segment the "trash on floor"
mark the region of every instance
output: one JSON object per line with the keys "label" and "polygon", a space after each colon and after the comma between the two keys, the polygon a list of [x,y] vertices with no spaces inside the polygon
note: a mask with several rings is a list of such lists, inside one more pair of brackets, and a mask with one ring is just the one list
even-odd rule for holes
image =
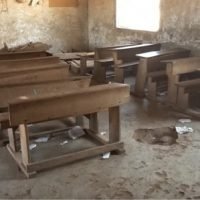
{"label": "trash on floor", "polygon": [[59,144],[62,146],[69,143],[68,140],[66,140],[62,142]]}
{"label": "trash on floor", "polygon": [[79,126],[76,126],[74,127],[68,131],[68,136],[73,140],[75,140],[85,135],[85,133],[83,129]]}
{"label": "trash on floor", "polygon": [[194,131],[194,129],[192,128],[190,123],[192,122],[191,119],[179,119],[179,120],[175,127],[176,128],[176,132],[179,134],[184,134],[193,133]]}
{"label": "trash on floor", "polygon": [[179,134],[184,134],[193,133],[194,132],[193,128],[185,126],[180,126],[182,127],[176,126],[176,132]]}
{"label": "trash on floor", "polygon": [[29,146],[29,150],[32,150],[36,148],[37,146],[37,144],[30,144]]}
{"label": "trash on floor", "polygon": [[44,136],[46,137],[41,137],[35,140],[36,143],[44,143],[48,142],[49,138],[49,136]]}
{"label": "trash on floor", "polygon": [[103,136],[107,134],[107,132],[101,132],[101,133],[99,134]]}
{"label": "trash on floor", "polygon": [[109,159],[111,155],[111,153],[109,151],[108,153],[104,153],[102,156],[102,159]]}
{"label": "trash on floor", "polygon": [[182,123],[191,123],[192,122],[191,119],[179,119],[179,122]]}
{"label": "trash on floor", "polygon": [[178,135],[175,128],[169,127],[162,127],[164,128],[146,129],[139,129],[135,130],[133,137],[136,141],[149,144],[169,145],[175,144],[177,139],[178,139]]}

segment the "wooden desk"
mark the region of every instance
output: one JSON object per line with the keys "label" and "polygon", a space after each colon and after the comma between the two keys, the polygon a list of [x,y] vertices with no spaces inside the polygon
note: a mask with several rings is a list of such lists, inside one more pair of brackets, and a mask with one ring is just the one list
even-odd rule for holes
{"label": "wooden desk", "polygon": [[136,54],[146,52],[158,50],[161,48],[161,44],[139,44],[141,45],[136,45],[124,47],[114,48],[116,49],[111,49],[114,61],[115,79],[116,82],[124,83],[124,70],[128,67],[133,67],[133,68],[137,67],[139,59],[136,55]]}
{"label": "wooden desk", "polygon": [[114,65],[114,61],[112,53],[112,49],[113,50],[116,48],[131,46],[136,45],[139,43],[135,43],[133,44],[128,44],[118,45],[107,47],[101,47],[95,48],[95,61],[94,74],[94,78],[95,82],[99,83],[100,84],[109,82],[107,80],[107,71]]}
{"label": "wooden desk", "polygon": [[[115,151],[120,152],[124,152],[124,146],[122,142],[120,142],[120,113],[119,106],[129,100],[129,88],[127,85],[117,84],[108,84],[106,85],[94,86],[69,93],[65,93],[54,95],[47,95],[47,96],[38,98],[32,97],[22,100],[17,100],[13,102],[9,102],[8,108],[9,112],[3,116],[9,121],[9,144],[7,147],[10,153],[22,171],[28,178],[33,175],[38,171],[51,168],[79,160],[109,152]],[[29,124],[34,124],[39,122],[68,117],[85,115],[89,116],[93,116],[94,113],[105,111],[105,109],[109,109],[109,141],[105,141],[96,134],[96,130],[90,128],[96,127],[98,121],[92,117],[89,117],[90,130],[86,131],[87,136],[94,140],[99,146],[94,147],[76,152],[65,154],[60,156],[38,161],[32,159],[29,147],[29,134],[27,126]],[[16,144],[15,133],[16,127],[19,127],[21,152],[16,149]]]}
{"label": "wooden desk", "polygon": [[185,74],[196,71],[199,69],[200,61],[200,57],[188,57],[190,58],[175,59],[162,61],[167,65],[167,73],[166,71],[168,78],[168,97],[167,99],[169,104],[176,105],[177,99],[177,95],[178,89],[176,84],[180,81],[180,78],[181,74]]}
{"label": "wooden desk", "polygon": [[188,50],[180,48],[175,48],[177,49],[165,50],[155,51],[139,54],[136,55],[140,60],[137,73],[135,86],[135,90],[134,94],[137,96],[142,97],[144,97],[145,93],[144,94],[145,85],[148,73],[149,72],[163,70],[165,70],[166,66],[166,64],[159,62],[166,59],[180,58],[187,57],[190,55],[190,50]]}

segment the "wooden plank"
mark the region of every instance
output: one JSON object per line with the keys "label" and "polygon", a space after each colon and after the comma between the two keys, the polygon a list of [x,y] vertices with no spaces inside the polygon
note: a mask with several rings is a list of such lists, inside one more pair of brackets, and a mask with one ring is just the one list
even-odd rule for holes
{"label": "wooden plank", "polygon": [[31,98],[17,101],[9,103],[10,125],[13,126],[18,125],[26,121],[28,123],[39,122],[44,121],[48,119],[51,120],[65,117],[76,116],[80,116],[86,114],[94,113],[96,112],[103,111],[108,108],[117,106],[126,102],[129,100],[129,89],[128,85],[122,84],[110,84],[104,85],[95,86],[66,94],[66,93],[55,95],[48,95],[42,98]]}
{"label": "wooden plank", "polygon": [[198,69],[200,66],[200,57],[195,57],[191,58],[180,59],[172,60],[168,60],[164,62],[171,64],[171,66],[170,64],[168,68],[167,66],[167,73],[172,75],[188,73],[194,71],[198,70]]}
{"label": "wooden plank", "polygon": [[116,107],[113,107],[109,108],[109,143],[112,143],[120,141],[120,109],[117,105]]}
{"label": "wooden plank", "polygon": [[19,99],[30,98],[34,96],[40,96],[40,97],[44,95],[60,93],[65,93],[83,88],[85,88],[89,87],[91,81],[90,77],[78,80],[70,80],[72,79],[66,80],[68,79],[62,80],[50,81],[38,83],[30,84],[22,84],[14,85],[10,86],[0,87],[0,108],[7,107],[8,103],[9,102],[14,100],[15,99]]}
{"label": "wooden plank", "polygon": [[50,56],[50,53],[49,53],[45,51],[28,51],[26,52],[12,52],[4,53],[0,53],[0,60],[14,60],[26,58],[32,58],[39,57]]}
{"label": "wooden plank", "polygon": [[55,64],[42,65],[34,66],[30,66],[15,68],[9,68],[1,69],[0,71],[0,75],[1,79],[3,77],[15,76],[18,75],[31,73],[37,71],[46,71],[52,69],[66,68],[67,71],[69,71],[69,65],[65,63],[59,63]]}
{"label": "wooden plank", "polygon": [[36,70],[32,71],[32,70],[25,72],[19,73],[5,77],[1,77],[0,84],[0,86],[11,85],[17,84],[21,83],[26,84],[41,82],[57,80],[62,80],[66,79],[69,75],[68,67],[67,69],[66,66],[57,66],[47,69]]}
{"label": "wooden plank", "polygon": [[36,171],[40,171],[42,170],[51,168],[69,163],[87,158],[96,156],[104,153],[111,152],[117,150],[123,150],[124,148],[124,144],[121,142],[116,142],[118,143],[109,144],[101,146],[95,147],[77,152],[49,159],[41,161],[40,161],[27,165],[27,171],[29,172]]}
{"label": "wooden plank", "polygon": [[31,159],[29,147],[29,136],[26,124],[21,124],[19,127],[20,136],[21,152],[22,158],[22,162],[24,165],[25,166],[31,162]]}

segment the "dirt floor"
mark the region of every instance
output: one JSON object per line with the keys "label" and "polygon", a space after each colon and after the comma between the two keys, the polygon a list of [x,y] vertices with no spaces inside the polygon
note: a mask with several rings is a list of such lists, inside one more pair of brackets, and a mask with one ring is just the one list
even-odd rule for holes
{"label": "dirt floor", "polygon": [[[150,104],[145,100],[141,100],[132,98],[128,104],[122,106],[121,113],[121,118],[122,140],[125,144],[126,153],[123,155],[113,155],[107,160],[102,160],[100,156],[75,163],[54,169],[38,173],[34,178],[27,180],[17,168],[13,160],[5,148],[0,148],[0,198],[14,198],[21,199],[38,198],[93,199],[132,199],[136,198],[171,199],[200,199],[200,125],[199,121],[192,119],[190,126],[194,129],[194,133],[187,134],[179,137],[177,145],[167,146],[151,145],[136,142],[132,137],[135,130],[139,128],[154,128],[171,126],[175,126],[180,118],[185,117],[160,104]],[[99,117],[101,120],[101,131],[108,131],[107,121],[107,113],[102,113]]]}

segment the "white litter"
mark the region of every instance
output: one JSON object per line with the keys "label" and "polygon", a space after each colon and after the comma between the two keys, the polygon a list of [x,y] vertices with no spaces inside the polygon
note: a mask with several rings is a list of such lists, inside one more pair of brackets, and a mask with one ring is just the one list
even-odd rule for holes
{"label": "white litter", "polygon": [[29,150],[32,150],[36,148],[37,146],[37,144],[30,144],[29,146]]}
{"label": "white litter", "polygon": [[176,132],[180,134],[184,134],[193,133],[194,132],[193,128],[185,126],[181,127],[176,127]]}
{"label": "white litter", "polygon": [[83,136],[84,134],[85,136],[85,133],[83,129],[79,126],[76,126],[74,127],[68,131],[68,136],[73,140],[75,140]]}
{"label": "white litter", "polygon": [[62,146],[69,143],[67,140],[62,142],[59,144]]}
{"label": "white litter", "polygon": [[109,159],[111,155],[111,153],[109,151],[108,153],[104,153],[102,156],[102,159]]}
{"label": "white litter", "polygon": [[101,132],[101,133],[99,134],[103,136],[107,134],[107,132]]}
{"label": "white litter", "polygon": [[42,137],[35,140],[36,143],[44,143],[48,142],[49,138],[49,136],[45,136],[47,137]]}
{"label": "white litter", "polygon": [[191,123],[192,122],[191,119],[179,119],[179,122],[182,123]]}

